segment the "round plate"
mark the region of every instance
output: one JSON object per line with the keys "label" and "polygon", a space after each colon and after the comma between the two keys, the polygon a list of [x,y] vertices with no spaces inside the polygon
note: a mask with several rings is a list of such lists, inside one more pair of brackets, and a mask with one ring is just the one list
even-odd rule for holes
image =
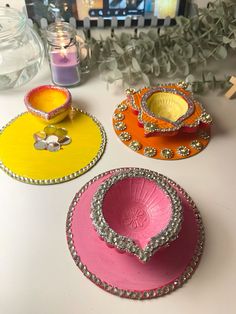
{"label": "round plate", "polygon": [[18,180],[26,183],[43,185],[61,183],[77,177],[89,170],[101,157],[104,151],[106,142],[106,137],[104,129],[100,123],[93,116],[75,109],[73,117],[69,117],[54,126],[57,128],[65,128],[72,142],[67,145],[63,145],[58,151],[40,150],[34,148],[35,138],[32,136],[36,133],[44,130],[46,125],[29,113],[23,113],[7,124],[0,132],[0,167],[8,174],[12,177]]}
{"label": "round plate", "polygon": [[[97,176],[85,185],[76,195],[70,207],[67,219],[67,236],[69,248],[76,264],[87,278],[103,289],[118,296],[135,299],[144,299],[155,298],[164,295],[173,291],[189,279],[197,266],[203,249],[204,238],[204,234],[202,222],[200,215],[194,203],[184,190],[173,181],[163,176],[174,188],[177,192],[182,201],[184,221],[178,239],[173,242],[169,247],[159,251],[151,258],[149,262],[144,264],[140,262],[135,257],[120,253],[116,250],[108,247],[105,242],[101,241],[93,227],[90,215],[90,205],[94,194],[102,182],[116,172],[123,169],[115,169]],[[124,168],[128,170],[131,168]]]}
{"label": "round plate", "polygon": [[126,146],[138,153],[152,158],[166,160],[175,160],[187,158],[195,155],[202,151],[208,144],[210,140],[210,126],[199,127],[196,133],[180,133],[174,136],[158,136],[146,137],[144,134],[144,129],[138,125],[138,116],[134,114],[129,106],[124,101],[116,107],[113,117],[113,126],[116,133],[119,138]]}

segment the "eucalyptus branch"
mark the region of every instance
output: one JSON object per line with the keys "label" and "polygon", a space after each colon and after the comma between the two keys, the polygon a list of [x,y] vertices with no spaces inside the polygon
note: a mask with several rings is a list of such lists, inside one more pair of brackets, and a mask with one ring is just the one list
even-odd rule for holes
{"label": "eucalyptus branch", "polygon": [[206,68],[208,62],[212,59],[219,60],[226,59],[230,50],[236,49],[236,4],[235,0],[227,0],[223,1],[217,0],[209,4],[207,9],[199,9],[198,15],[189,18],[183,17],[176,17],[176,25],[167,27],[153,28],[135,35],[127,33],[123,33],[119,36],[108,37],[97,41],[92,37],[89,41],[92,53],[92,63],[95,68],[98,67],[104,80],[110,83],[120,79],[129,84],[138,84],[153,85],[159,77],[180,77],[184,79],[190,75],[190,73],[206,71],[204,75],[210,79],[195,80],[193,86],[197,90],[214,87],[222,87],[227,85],[228,79],[217,81],[213,73],[207,73]]}

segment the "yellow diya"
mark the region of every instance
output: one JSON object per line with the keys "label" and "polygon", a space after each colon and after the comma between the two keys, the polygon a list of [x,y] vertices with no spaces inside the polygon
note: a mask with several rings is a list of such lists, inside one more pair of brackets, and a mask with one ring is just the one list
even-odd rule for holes
{"label": "yellow diya", "polygon": [[[18,180],[26,183],[43,185],[46,184],[54,184],[67,181],[77,177],[89,170],[100,158],[104,152],[106,140],[105,132],[101,124],[92,116],[84,112],[74,109],[69,116],[55,126],[51,125],[46,126],[40,119],[36,119],[33,115],[27,112],[20,115],[6,125],[2,130],[0,134],[0,165],[3,170],[12,177]],[[47,141],[48,137],[55,138]]]}
{"label": "yellow diya", "polygon": [[31,90],[25,97],[25,104],[29,112],[35,116],[38,119],[47,124],[54,124],[59,122],[63,120],[69,113],[71,109],[71,95],[68,89],[51,85],[42,85]]}
{"label": "yellow diya", "polygon": [[127,90],[127,98],[118,105],[113,116],[113,124],[115,132],[123,143],[133,150],[148,157],[167,160],[173,160],[186,158],[197,154],[201,151],[208,145],[210,138],[210,129],[212,121],[211,117],[205,110],[201,104],[193,98],[192,94],[181,85],[175,84],[170,84],[151,88],[143,88],[137,91],[131,89]]}

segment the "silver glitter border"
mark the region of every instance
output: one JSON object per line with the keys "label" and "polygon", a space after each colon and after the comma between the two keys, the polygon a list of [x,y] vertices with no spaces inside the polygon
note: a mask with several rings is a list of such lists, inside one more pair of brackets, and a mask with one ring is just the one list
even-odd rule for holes
{"label": "silver glitter border", "polygon": [[[27,177],[21,176],[13,172],[8,168],[0,161],[0,168],[12,178],[24,183],[36,185],[50,185],[62,183],[69,181],[78,177],[92,168],[99,160],[103,154],[106,146],[107,140],[105,130],[101,123],[92,115],[82,110],[81,110],[74,108],[76,111],[86,115],[91,118],[96,123],[99,128],[99,129],[102,139],[97,155],[84,167],[77,171],[63,177],[51,179],[34,179]],[[28,113],[29,112],[23,112],[11,120],[4,126],[0,129],[0,136],[7,127],[9,126],[16,120],[21,116]]]}
{"label": "silver glitter border", "polygon": [[[141,98],[140,103],[140,108],[138,107],[137,106],[134,99],[134,94],[130,95],[130,99],[127,98],[125,101],[132,110],[138,111],[138,118],[137,118],[139,122],[140,123],[144,125],[145,124],[142,117],[143,113],[143,111],[147,113],[149,115],[155,118],[158,118],[150,112],[147,107],[147,110],[143,108],[143,98],[149,93],[153,92],[153,90],[160,89],[174,89],[172,93],[176,93],[177,89],[170,87],[171,83],[166,83],[168,84],[160,84],[156,86],[158,87],[152,87],[146,92],[144,94]],[[144,126],[144,130],[145,134],[149,134],[157,132],[165,133],[166,132],[174,132],[180,130],[183,126],[184,128],[184,120],[188,118],[187,116],[185,119],[185,115],[189,112],[187,110],[187,112],[184,116],[180,117],[177,121],[178,123],[174,122],[174,123],[165,118],[159,117],[159,119],[166,120],[164,121],[170,122],[175,126],[171,128],[161,128],[161,129],[156,125],[156,130],[153,132],[146,132]],[[198,101],[190,94],[189,96],[185,95],[185,97],[190,99],[194,107],[196,102],[200,107],[202,111],[202,113],[200,117],[195,119],[194,123],[188,124],[186,126],[192,128],[198,127],[202,122],[202,120],[201,116],[206,114],[210,115],[205,109],[202,104]],[[143,89],[147,89],[145,87],[140,90],[139,90],[134,93],[140,93]],[[211,123],[212,122],[207,123],[210,125]],[[186,102],[189,104],[189,101]],[[153,124],[156,124],[154,121]],[[146,106],[145,102],[144,106]],[[178,96],[182,97],[181,95]]]}
{"label": "silver glitter border", "polygon": [[[136,168],[118,168],[103,173],[98,175],[85,184],[75,196],[70,206],[67,217],[66,223],[66,227],[67,243],[73,259],[75,263],[86,277],[95,284],[106,291],[117,296],[130,299],[139,300],[143,300],[161,297],[170,293],[181,287],[190,279],[197,267],[200,261],[203,251],[205,239],[205,235],[204,228],[201,216],[194,202],[191,197],[187,194],[185,190],[175,182],[167,177],[163,175],[159,174],[164,179],[174,187],[178,188],[178,190],[192,207],[198,228],[199,236],[195,250],[192,258],[181,275],[170,283],[162,287],[157,289],[153,289],[145,291],[136,291],[120,289],[116,287],[109,285],[107,282],[103,281],[94,274],[89,271],[85,264],[84,265],[76,251],[73,240],[73,236],[71,228],[73,217],[74,210],[83,193],[87,190],[89,186],[97,180],[104,176],[109,174],[118,172],[122,170],[131,170]],[[137,168],[140,169],[147,170],[142,168]]]}
{"label": "silver glitter border", "polygon": [[[183,217],[182,205],[175,189],[169,184],[165,180],[163,181],[161,176],[155,172],[148,170],[134,169],[129,171],[122,171],[106,180],[99,187],[93,197],[91,204],[91,212],[90,216],[97,232],[100,236],[107,244],[117,248],[118,250],[126,252],[136,256],[141,262],[146,262],[161,248],[167,246],[178,237],[179,232],[181,228]],[[103,214],[102,208],[105,195],[111,187],[120,181],[128,178],[144,178],[156,184],[165,194],[169,199],[171,203],[171,211],[172,211],[170,220],[165,228],[151,238],[147,244],[143,249],[139,246],[130,238],[117,233],[110,227]]]}

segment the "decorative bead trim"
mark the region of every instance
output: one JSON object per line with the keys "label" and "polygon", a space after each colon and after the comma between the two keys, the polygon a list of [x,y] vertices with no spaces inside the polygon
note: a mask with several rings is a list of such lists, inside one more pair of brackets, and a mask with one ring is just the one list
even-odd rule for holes
{"label": "decorative bead trim", "polygon": [[166,148],[164,148],[161,152],[161,154],[164,158],[169,159],[173,158],[174,154],[173,150]]}
{"label": "decorative bead trim", "polygon": [[148,157],[153,157],[157,154],[157,150],[153,147],[144,147],[144,155]]}
{"label": "decorative bead trim", "polygon": [[186,193],[184,189],[175,182],[167,177],[163,175],[159,174],[165,180],[178,190],[192,207],[194,212],[195,219],[198,226],[199,236],[193,257],[181,275],[173,281],[168,284],[157,289],[153,289],[145,291],[135,291],[119,289],[118,287],[112,286],[103,281],[94,274],[87,269],[86,265],[84,265],[82,261],[75,248],[72,231],[71,226],[72,228],[73,213],[74,215],[75,208],[81,197],[91,184],[104,176],[112,173],[116,173],[122,170],[131,170],[136,168],[120,168],[118,169],[114,169],[101,174],[95,177],[82,187],[80,191],[76,194],[71,204],[67,217],[66,228],[67,240],[69,249],[71,253],[72,257],[76,264],[85,276],[89,279],[94,283],[106,291],[120,297],[131,299],[140,300],[156,298],[166,295],[174,291],[179,288],[190,279],[192,275],[196,269],[198,265],[203,252],[205,237],[204,227],[200,213],[197,208],[190,196]]}
{"label": "decorative bead trim", "polygon": [[114,125],[115,129],[121,131],[125,130],[127,128],[125,123],[123,122],[116,122]]}
{"label": "decorative bead trim", "polygon": [[[8,168],[0,161],[0,168],[10,176],[18,181],[30,184],[39,185],[49,185],[63,183],[67,181],[69,181],[75,178],[76,178],[86,172],[96,164],[101,157],[105,149],[106,143],[106,134],[104,129],[101,123],[92,115],[81,110],[77,109],[74,109],[78,112],[80,112],[90,117],[96,123],[99,128],[101,135],[102,139],[99,150],[97,154],[93,159],[93,160],[86,165],[86,166],[75,172],[60,178],[46,179],[34,179],[27,177],[21,176],[13,172]],[[7,123],[7,124],[0,129],[0,136],[6,128],[12,124],[17,118],[25,114],[27,114],[27,112],[25,112],[20,114]]]}
{"label": "decorative bead trim", "polygon": [[179,146],[177,150],[177,153],[182,156],[185,157],[189,156],[190,154],[190,149],[188,147],[184,146]]}
{"label": "decorative bead trim", "polygon": [[128,141],[132,138],[131,137],[130,133],[126,132],[122,132],[119,134],[119,138],[123,141]]}
{"label": "decorative bead trim", "polygon": [[[91,217],[95,228],[100,237],[106,242],[119,250],[127,252],[137,257],[143,262],[147,262],[152,256],[156,252],[162,247],[166,246],[178,237],[182,222],[182,206],[179,198],[174,188],[160,177],[158,173],[148,170],[133,169],[128,172],[123,171],[111,177],[102,183],[94,195],[91,205]],[[121,235],[112,230],[106,221],[103,214],[103,202],[106,194],[110,188],[118,182],[127,178],[144,178],[155,183],[167,196],[171,203],[171,208],[172,212],[170,220],[166,228],[151,238],[145,248],[143,249],[136,244],[132,239]]]}
{"label": "decorative bead trim", "polygon": [[125,120],[123,119],[125,118],[124,114],[119,112],[120,113],[115,113],[113,116],[114,120],[119,121]]}
{"label": "decorative bead trim", "polygon": [[201,139],[207,140],[211,137],[210,136],[207,132],[203,131],[201,131],[198,135]]}
{"label": "decorative bead trim", "polygon": [[193,140],[195,141],[192,141],[190,145],[192,145],[190,146],[197,150],[200,151],[203,149],[203,146],[201,142],[197,140]]}
{"label": "decorative bead trim", "polygon": [[134,140],[131,142],[130,142],[129,146],[132,150],[137,151],[141,149],[142,147],[142,146],[138,141]]}
{"label": "decorative bead trim", "polygon": [[128,109],[128,106],[126,104],[122,103],[120,103],[117,107],[116,109],[122,112]]}

